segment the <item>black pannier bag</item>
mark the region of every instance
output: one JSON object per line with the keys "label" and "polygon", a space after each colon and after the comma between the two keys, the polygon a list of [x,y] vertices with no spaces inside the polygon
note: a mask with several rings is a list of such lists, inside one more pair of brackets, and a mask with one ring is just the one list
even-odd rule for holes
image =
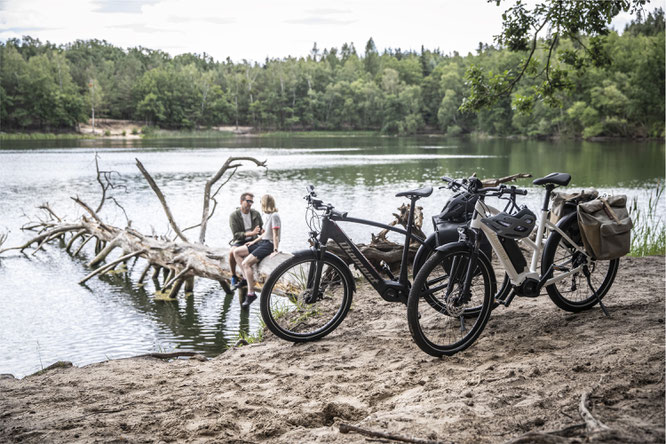
{"label": "black pannier bag", "polygon": [[619,258],[629,253],[631,246],[631,231],[633,224],[626,206],[627,199],[625,195],[618,195],[605,198],[600,198],[579,204],[577,212],[581,235],[586,251],[596,259],[601,260],[607,260]]}

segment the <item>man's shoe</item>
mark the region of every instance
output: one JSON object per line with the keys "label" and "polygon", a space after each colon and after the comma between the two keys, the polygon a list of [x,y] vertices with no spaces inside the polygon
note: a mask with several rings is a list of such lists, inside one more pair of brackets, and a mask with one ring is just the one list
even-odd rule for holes
{"label": "man's shoe", "polygon": [[242,304],[242,308],[243,308],[247,309],[257,298],[256,294],[247,294],[247,295],[244,302]]}
{"label": "man's shoe", "polygon": [[246,279],[242,279],[239,281],[234,285],[232,285],[232,289],[237,290],[235,289],[246,287],[247,285],[247,281]]}
{"label": "man's shoe", "polygon": [[231,279],[230,283],[231,287],[236,287],[238,285],[239,281],[238,277],[236,276],[232,276]]}

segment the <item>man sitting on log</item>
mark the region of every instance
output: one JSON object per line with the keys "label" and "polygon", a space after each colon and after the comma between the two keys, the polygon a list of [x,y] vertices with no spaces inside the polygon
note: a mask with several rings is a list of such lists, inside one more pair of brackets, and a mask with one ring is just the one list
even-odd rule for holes
{"label": "man sitting on log", "polygon": [[240,281],[236,274],[236,260],[234,254],[234,250],[257,238],[263,232],[262,228],[263,224],[261,214],[257,211],[252,209],[254,195],[249,192],[244,192],[240,198],[240,208],[230,214],[229,222],[233,237],[230,243],[231,247],[229,254],[229,264],[232,276],[231,281],[231,285],[234,290]]}

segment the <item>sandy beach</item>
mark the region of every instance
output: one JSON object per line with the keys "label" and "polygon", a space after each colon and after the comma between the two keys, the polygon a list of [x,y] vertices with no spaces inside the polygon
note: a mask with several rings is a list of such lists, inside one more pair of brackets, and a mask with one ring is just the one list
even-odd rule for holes
{"label": "sandy beach", "polygon": [[[336,331],[318,342],[295,345],[279,340],[267,332],[262,343],[233,348],[212,360],[135,358],[104,362],[83,367],[59,368],[19,380],[8,377],[0,378],[0,440],[7,442],[302,442],[357,443],[398,441],[339,430],[342,423],[419,442],[664,442],[664,257],[624,258],[614,285],[604,301],[612,316],[607,319],[598,307],[578,315],[559,310],[545,294],[535,299],[517,298],[510,307],[495,310],[482,336],[470,349],[453,357],[435,359],[423,353],[410,339],[404,306],[386,303],[365,283],[360,284],[349,315]],[[580,404],[584,396],[589,413],[606,427],[596,431],[581,417]]]}

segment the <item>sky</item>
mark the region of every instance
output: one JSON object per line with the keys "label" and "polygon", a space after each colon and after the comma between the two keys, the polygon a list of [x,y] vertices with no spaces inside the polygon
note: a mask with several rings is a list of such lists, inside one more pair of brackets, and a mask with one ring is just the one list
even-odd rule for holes
{"label": "sky", "polygon": [[[372,37],[378,49],[397,48],[404,50],[439,49],[444,53],[458,52],[464,55],[475,50],[480,42],[491,43],[501,27],[501,15],[506,6],[499,7],[484,0],[325,0],[248,0],[242,1],[208,0],[0,0],[0,42],[26,35],[56,44],[68,43],[78,39],[100,39],[122,48],[141,46],[162,50],[173,56],[184,53],[205,53],[220,61],[229,57],[236,62],[244,59],[261,62],[267,58],[299,57],[309,55],[315,41],[320,50],[353,42],[358,52],[363,53],[367,40]],[[623,12],[611,25],[620,32],[632,18]],[[646,10],[664,7],[665,0],[652,0]]]}

